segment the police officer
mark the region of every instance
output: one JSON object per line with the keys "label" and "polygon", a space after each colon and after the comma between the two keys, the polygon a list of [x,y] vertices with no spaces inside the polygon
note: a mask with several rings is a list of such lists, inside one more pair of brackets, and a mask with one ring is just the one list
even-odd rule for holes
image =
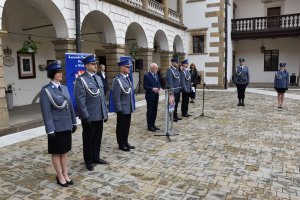
{"label": "police officer", "polygon": [[183,68],[181,72],[180,73],[181,77],[182,93],[182,101],[181,108],[182,116],[185,117],[189,117],[191,116],[188,112],[189,99],[191,91],[191,75],[188,68],[188,59],[182,61],[182,66]]}
{"label": "police officer", "polygon": [[144,83],[143,85],[146,92],[145,93],[145,98],[147,102],[147,115],[146,113],[147,120],[148,130],[152,132],[157,132],[155,131],[160,130],[155,124],[157,113],[158,104],[159,98],[159,93],[161,90],[161,86],[158,74],[157,75],[158,67],[156,63],[152,63],[150,66],[150,71],[145,74],[144,77]]}
{"label": "police officer", "polygon": [[279,70],[275,72],[274,85],[275,90],[277,91],[278,107],[280,109],[281,109],[283,104],[284,98],[284,94],[287,89],[288,91],[289,79],[289,74],[286,70],[286,63],[280,63],[279,65],[280,69]]}
{"label": "police officer", "polygon": [[46,85],[41,89],[40,96],[40,103],[42,114],[43,119],[48,137],[48,153],[52,155],[52,163],[54,167],[57,174],[56,179],[58,184],[63,187],[67,187],[74,184],[72,180],[69,178],[67,170],[67,152],[71,150],[72,139],[71,134],[75,132],[77,128],[76,123],[76,119],[73,107],[69,93],[68,88],[60,83],[62,80],[63,73],[62,72],[62,68],[58,61],[54,61],[46,67],[47,73],[47,77],[51,79],[50,83]]}
{"label": "police officer", "polygon": [[82,122],[82,126],[83,130],[82,134],[83,138],[83,154],[85,163],[87,170],[92,171],[94,170],[93,163],[100,164],[107,164],[106,160],[100,159],[100,150],[102,137],[103,127],[103,121],[107,121],[108,116],[107,114],[106,99],[104,93],[104,87],[100,77],[96,75],[97,69],[97,64],[95,55],[89,55],[80,61],[86,66],[86,71],[76,79],[75,88],[75,97],[78,108],[79,116]]}
{"label": "police officer", "polygon": [[179,120],[182,120],[182,118],[179,118],[177,112],[178,104],[180,100],[181,85],[180,74],[178,68],[179,60],[178,58],[174,58],[172,59],[171,60],[172,66],[170,66],[166,73],[166,75],[167,87],[173,91],[175,99],[175,103],[174,116],[173,121],[176,122]]}
{"label": "police officer", "polygon": [[244,58],[240,58],[239,61],[240,64],[237,68],[236,66],[236,71],[234,77],[234,82],[237,88],[238,94],[238,102],[237,106],[245,106],[244,102],[245,96],[245,92],[246,88],[250,81],[249,71],[247,66],[245,66],[245,60]]}
{"label": "police officer", "polygon": [[132,94],[133,89],[134,91],[133,85],[129,78],[130,68],[130,60],[126,60],[118,63],[119,68],[121,73],[113,80],[112,89],[112,94],[114,107],[117,114],[116,136],[119,147],[120,150],[125,151],[130,151],[131,149],[135,149],[135,147],[129,144],[128,139],[130,127],[131,119],[131,114],[134,109],[134,104]]}

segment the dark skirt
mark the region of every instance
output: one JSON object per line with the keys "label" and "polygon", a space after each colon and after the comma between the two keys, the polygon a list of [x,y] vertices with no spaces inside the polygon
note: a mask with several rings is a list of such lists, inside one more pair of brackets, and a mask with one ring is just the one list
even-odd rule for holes
{"label": "dark skirt", "polygon": [[274,89],[278,92],[276,93],[285,93],[287,89],[285,88],[276,88]]}
{"label": "dark skirt", "polygon": [[70,131],[56,132],[54,137],[48,135],[48,153],[51,154],[64,154],[70,151],[71,150],[72,140],[72,136],[71,129]]}

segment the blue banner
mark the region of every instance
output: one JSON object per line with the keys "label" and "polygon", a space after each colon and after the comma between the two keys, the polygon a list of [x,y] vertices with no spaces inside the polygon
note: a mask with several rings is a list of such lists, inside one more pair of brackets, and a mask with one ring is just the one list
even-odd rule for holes
{"label": "blue banner", "polygon": [[[132,97],[134,105],[133,106],[135,111],[136,107],[135,93],[134,89],[133,74],[133,72],[132,57],[128,56],[122,56],[121,58],[120,56],[120,61],[129,60],[130,60],[130,72],[129,76],[132,83],[133,90],[132,91]],[[109,112],[113,112],[115,111],[114,108],[112,95],[112,91],[110,91],[109,100]]]}
{"label": "blue banner", "polygon": [[85,72],[85,68],[84,64],[82,64],[81,60],[88,55],[90,55],[91,54],[81,53],[66,53],[65,56],[65,67],[66,85],[68,88],[72,101],[74,108],[77,114],[77,108],[74,95],[74,87],[75,81],[77,77]]}

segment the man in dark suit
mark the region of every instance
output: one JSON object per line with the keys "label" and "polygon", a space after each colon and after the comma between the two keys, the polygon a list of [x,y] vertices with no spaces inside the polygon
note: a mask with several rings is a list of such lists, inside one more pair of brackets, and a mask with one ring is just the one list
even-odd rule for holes
{"label": "man in dark suit", "polygon": [[105,71],[106,66],[102,64],[100,64],[99,67],[99,71],[97,72],[97,76],[98,74],[101,78],[102,82],[104,86],[104,92],[105,96],[106,96],[108,89],[108,84],[107,77]]}
{"label": "man in dark suit", "polygon": [[158,67],[156,63],[152,63],[150,66],[150,71],[145,74],[144,77],[144,88],[146,92],[145,94],[145,98],[147,102],[147,120],[148,130],[152,132],[157,132],[155,131],[160,130],[159,128],[155,126],[155,122],[157,114],[157,110],[159,98],[159,93],[161,90],[161,86],[158,74],[157,75]]}

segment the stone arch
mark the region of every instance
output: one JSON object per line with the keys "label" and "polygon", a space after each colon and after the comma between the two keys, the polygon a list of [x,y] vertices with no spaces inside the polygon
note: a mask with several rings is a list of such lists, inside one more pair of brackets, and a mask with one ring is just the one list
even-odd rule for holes
{"label": "stone arch", "polygon": [[154,42],[155,40],[153,48],[155,49],[155,44],[156,46],[155,42],[157,42],[158,45],[160,50],[168,51],[169,50],[169,46],[167,37],[165,33],[165,32],[160,29],[156,31],[158,32],[155,33],[154,40]]}
{"label": "stone arch", "polygon": [[176,35],[174,39],[173,46],[173,51],[176,52],[180,53],[184,53],[184,47],[182,38],[178,35]]}
{"label": "stone arch", "polygon": [[[6,0],[3,5],[2,4],[3,9],[0,9],[0,14],[1,18],[0,23],[2,30],[6,30],[7,29],[11,26],[11,22],[8,22],[8,25],[7,23],[5,28],[3,21],[6,17],[6,13],[9,12],[10,7],[12,7],[11,4],[17,3],[17,5],[21,6],[22,4],[27,5],[29,5],[40,11],[45,15],[45,17],[49,19],[53,25],[55,32],[57,38],[69,38],[68,26],[67,25],[65,18],[62,13],[60,9],[53,1],[39,0],[23,0],[21,4],[20,5],[20,1],[12,0]],[[18,12],[19,15],[21,11],[22,13],[22,9],[21,8]]]}
{"label": "stone arch", "polygon": [[132,22],[128,27],[126,31],[125,38],[125,44],[132,43],[134,43],[129,41],[134,41],[138,48],[148,48],[148,44],[146,34],[143,28],[140,24],[136,22]]}

